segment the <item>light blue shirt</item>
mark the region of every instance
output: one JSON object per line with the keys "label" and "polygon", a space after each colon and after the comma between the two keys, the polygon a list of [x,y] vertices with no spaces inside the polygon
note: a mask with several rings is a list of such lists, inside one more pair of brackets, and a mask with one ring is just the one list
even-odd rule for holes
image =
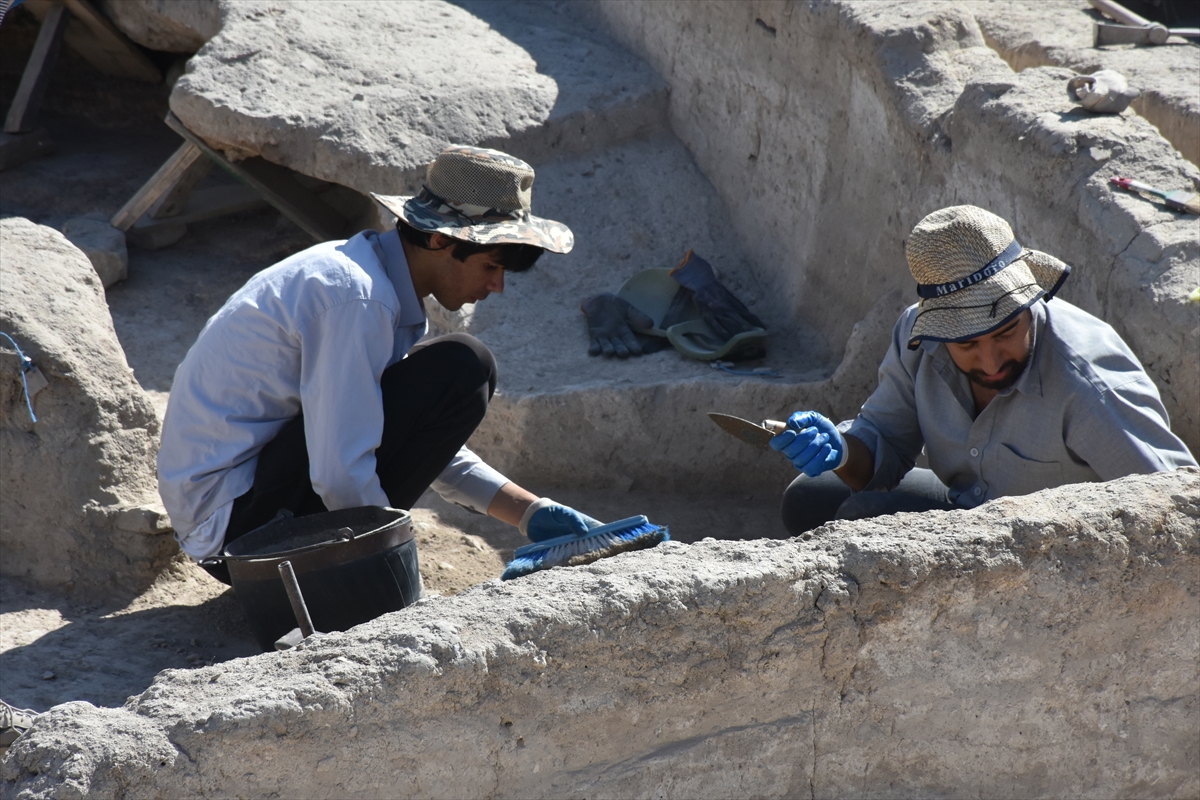
{"label": "light blue shirt", "polygon": [[863,441],[875,456],[875,474],[864,490],[892,490],[911,468],[924,445],[931,469],[949,489],[952,502],[970,508],[994,498],[1025,494],[1070,483],[1110,480],[1127,475],[1165,471],[1197,463],[1184,444],[1172,433],[1159,393],[1130,349],[1109,325],[1059,298],[1047,303],[1039,299],[1031,308],[1033,341],[1029,365],[1015,384],[999,394],[976,416],[973,396],[966,375],[954,364],[944,344],[926,341],[912,351],[907,346],[918,308],[912,305],[895,325],[891,344],[879,370],[879,384],[854,421],[838,427]]}
{"label": "light blue shirt", "polygon": [[[329,510],[390,504],[376,473],[375,451],[381,440],[384,420],[380,382],[384,369],[401,360],[428,329],[424,306],[416,294],[397,231],[381,234],[368,230],[348,240],[320,243],[253,276],[208,322],[176,372],[164,421],[158,463],[160,493],[184,552],[200,559],[220,552],[233,500],[252,487],[259,452],[303,409],[312,487]],[[464,446],[432,485],[447,500],[484,513],[506,478]]]}

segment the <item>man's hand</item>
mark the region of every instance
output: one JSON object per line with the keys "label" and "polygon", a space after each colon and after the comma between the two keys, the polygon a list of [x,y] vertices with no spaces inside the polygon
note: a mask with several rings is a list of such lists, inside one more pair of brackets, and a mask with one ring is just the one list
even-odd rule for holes
{"label": "man's hand", "polygon": [[540,498],[511,481],[502,486],[491,502],[487,510],[488,515],[518,527],[521,533],[536,542],[567,535],[581,536],[602,523],[569,507],[544,497]]}
{"label": "man's hand", "polygon": [[849,448],[846,440],[829,419],[814,411],[800,411],[792,414],[787,421],[788,429],[774,437],[769,443],[772,448],[783,453],[797,469],[809,477],[816,477],[825,472],[842,468],[849,458]]}
{"label": "man's hand", "polygon": [[607,357],[615,355],[619,358],[643,355],[643,347],[631,328],[631,324],[650,329],[654,324],[652,319],[622,298],[610,293],[603,293],[585,299],[580,306],[586,316],[590,342],[589,355],[594,356],[602,354]]}
{"label": "man's hand", "polygon": [[528,508],[518,526],[522,533],[535,543],[566,535],[581,536],[593,528],[599,527],[602,523],[570,507],[559,504],[548,498],[541,498]]}

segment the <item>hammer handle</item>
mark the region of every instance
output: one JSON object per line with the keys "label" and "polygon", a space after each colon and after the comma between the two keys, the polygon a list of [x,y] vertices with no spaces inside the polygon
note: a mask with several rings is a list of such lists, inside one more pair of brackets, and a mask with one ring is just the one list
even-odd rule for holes
{"label": "hammer handle", "polygon": [[1112,0],[1089,0],[1090,4],[1103,14],[1124,24],[1139,27],[1165,27],[1146,19],[1130,11]]}

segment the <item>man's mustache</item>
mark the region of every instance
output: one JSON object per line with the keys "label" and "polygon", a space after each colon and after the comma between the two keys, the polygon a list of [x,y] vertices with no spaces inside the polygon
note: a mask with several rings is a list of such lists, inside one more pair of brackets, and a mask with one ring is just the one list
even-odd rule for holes
{"label": "man's mustache", "polygon": [[988,380],[984,378],[985,373],[981,370],[972,370],[967,373],[968,381],[987,389],[1000,390],[1007,388],[1016,382],[1023,373],[1028,363],[1028,358],[1020,361],[1014,359],[1004,362],[999,371],[1006,374],[1000,380]]}

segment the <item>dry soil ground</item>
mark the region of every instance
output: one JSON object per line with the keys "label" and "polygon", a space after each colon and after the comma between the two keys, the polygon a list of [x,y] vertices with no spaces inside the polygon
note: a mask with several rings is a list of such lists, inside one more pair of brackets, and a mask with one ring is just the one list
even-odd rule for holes
{"label": "dry soil ground", "polygon": [[[143,596],[90,605],[7,578],[0,583],[0,698],[40,711],[73,699],[111,707],[144,690],[161,669],[182,669],[257,653],[233,592],[181,556]],[[0,215],[19,215],[58,229],[70,217],[91,214],[108,219],[179,145],[179,138],[162,123],[167,90],[103,78],[64,50],[41,118],[57,145],[56,153],[0,174]],[[155,252],[130,247],[130,277],[107,291],[115,327],[134,373],[162,415],[175,368],[208,317],[253,273],[313,243],[305,234],[273,210],[267,209],[192,225],[184,240]],[[714,504],[711,499],[659,494],[640,487],[631,492],[603,494],[531,486],[606,520],[642,513],[671,528],[674,539],[762,537],[764,531],[783,536],[776,511],[780,487],[765,487],[760,495],[729,498]],[[498,576],[522,537],[507,525],[453,506],[429,492],[413,512],[426,591],[447,594]],[[14,64],[5,64],[3,101],[12,94]]]}

